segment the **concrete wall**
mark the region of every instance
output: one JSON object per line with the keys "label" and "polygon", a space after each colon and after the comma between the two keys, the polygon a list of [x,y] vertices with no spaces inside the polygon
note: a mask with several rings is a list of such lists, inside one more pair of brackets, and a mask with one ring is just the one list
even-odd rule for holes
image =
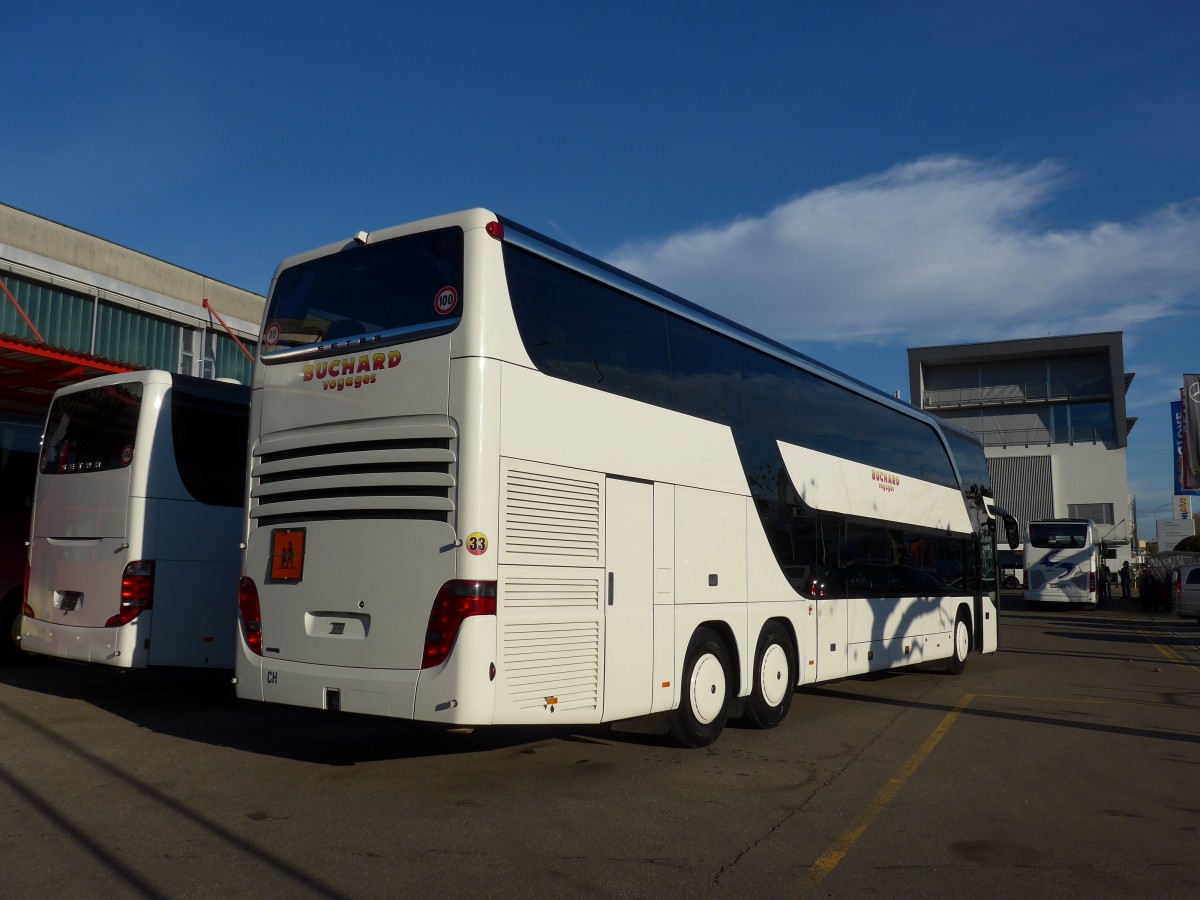
{"label": "concrete wall", "polygon": [[210,318],[202,306],[204,298],[241,335],[256,338],[265,301],[261,296],[26,212],[0,204],[0,259],[26,268],[34,273],[54,277],[97,291],[202,320]]}

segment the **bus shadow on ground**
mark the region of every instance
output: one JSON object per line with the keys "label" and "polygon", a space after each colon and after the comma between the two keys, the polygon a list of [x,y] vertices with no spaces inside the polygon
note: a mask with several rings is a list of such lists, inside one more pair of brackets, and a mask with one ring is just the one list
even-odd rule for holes
{"label": "bus shadow on ground", "polygon": [[[614,730],[608,724],[592,726],[496,726],[457,728],[382,717],[330,712],[237,699],[229,671],[177,669],[123,670],[31,657],[0,668],[0,685],[70,701],[84,702],[154,732],[178,738],[257,754],[331,766],[350,766],[364,762],[495,751],[522,747],[552,740],[592,743],[646,744],[667,747],[673,746],[666,736]],[[0,718],[11,716],[40,731],[52,729],[53,713],[40,717],[0,697]]]}

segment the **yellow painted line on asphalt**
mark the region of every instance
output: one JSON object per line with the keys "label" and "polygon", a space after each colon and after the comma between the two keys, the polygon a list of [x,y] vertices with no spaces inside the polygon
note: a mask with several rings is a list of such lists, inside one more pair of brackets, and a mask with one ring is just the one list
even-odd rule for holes
{"label": "yellow painted line on asphalt", "polygon": [[894,798],[901,788],[918,769],[932,752],[973,698],[974,694],[966,694],[954,709],[950,711],[902,768],[885,786],[868,805],[858,820],[840,836],[831,849],[818,858],[810,868],[801,893],[806,894],[818,886],[839,864],[866,832],[873,822]]}
{"label": "yellow painted line on asphalt", "polygon": [[1200,671],[1200,666],[1191,663],[1171,648],[1163,646],[1156,641],[1151,634],[1139,628],[1138,633],[1142,636],[1165,658],[1169,661],[1183,666],[1193,671]]}

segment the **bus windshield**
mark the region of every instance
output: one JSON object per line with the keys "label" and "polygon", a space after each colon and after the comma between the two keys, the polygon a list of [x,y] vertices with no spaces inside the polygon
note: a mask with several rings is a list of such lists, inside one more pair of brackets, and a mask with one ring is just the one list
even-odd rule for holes
{"label": "bus windshield", "polygon": [[130,382],[66,394],[53,403],[47,422],[46,433],[39,469],[43,474],[61,474],[116,469],[128,466],[132,460],[142,396],[142,383]]}
{"label": "bus windshield", "polygon": [[459,228],[446,228],[364,245],[303,262],[281,271],[272,294],[263,332],[264,353],[365,334],[381,334],[432,323],[442,323],[460,318],[463,271],[463,231]]}
{"label": "bus windshield", "polygon": [[1029,538],[1031,546],[1045,549],[1073,547],[1078,548],[1084,547],[1087,543],[1088,535],[1088,527],[1086,523],[1074,523],[1053,522],[1049,523],[1031,523],[1029,527]]}

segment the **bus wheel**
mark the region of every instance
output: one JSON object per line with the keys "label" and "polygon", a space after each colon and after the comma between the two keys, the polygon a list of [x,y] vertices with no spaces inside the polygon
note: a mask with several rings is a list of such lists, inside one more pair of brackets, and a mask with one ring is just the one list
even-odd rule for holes
{"label": "bus wheel", "polygon": [[19,591],[14,591],[0,601],[0,662],[16,662],[21,656],[19,641],[21,626],[21,595]]}
{"label": "bus wheel", "polygon": [[786,716],[791,702],[796,680],[795,652],[787,632],[779,622],[771,621],[764,625],[759,638],[755,656],[753,689],[745,707],[744,718],[750,725],[762,729],[773,728],[780,724]]}
{"label": "bus wheel", "polygon": [[969,618],[965,610],[960,608],[957,614],[952,635],[952,654],[948,662],[947,669],[949,674],[958,675],[964,671],[972,640]]}
{"label": "bus wheel", "polygon": [[671,713],[669,730],[673,739],[683,746],[694,748],[706,746],[714,742],[723,730],[728,711],[729,699],[730,667],[726,650],[719,636],[709,628],[699,628],[694,635],[686,656],[682,676],[680,706]]}

